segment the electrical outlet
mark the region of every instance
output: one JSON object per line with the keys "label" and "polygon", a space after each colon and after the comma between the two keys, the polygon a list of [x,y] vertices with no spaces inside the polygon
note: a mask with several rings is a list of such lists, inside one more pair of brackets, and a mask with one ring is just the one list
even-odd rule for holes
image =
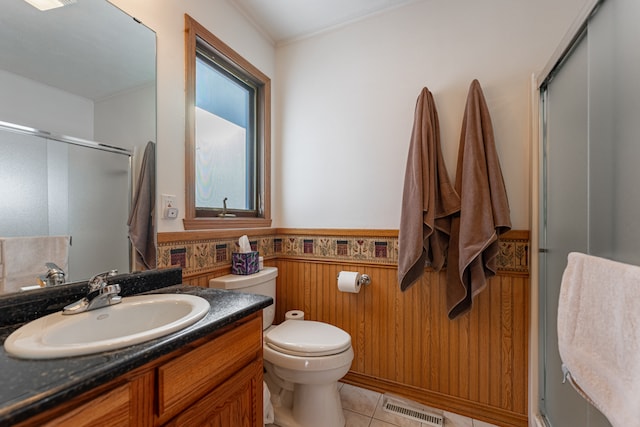
{"label": "electrical outlet", "polygon": [[175,200],[176,196],[174,195],[162,194],[162,206],[163,218],[168,219],[173,219],[177,218],[178,214],[178,209],[177,209]]}

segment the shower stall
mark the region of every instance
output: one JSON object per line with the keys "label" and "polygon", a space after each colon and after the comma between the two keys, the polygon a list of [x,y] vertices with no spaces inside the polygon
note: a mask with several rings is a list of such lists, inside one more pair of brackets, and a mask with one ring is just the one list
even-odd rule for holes
{"label": "shower stall", "polygon": [[539,351],[538,406],[541,417],[539,421],[553,427],[605,427],[610,425],[604,416],[579,395],[568,383],[564,384],[557,342],[557,309],[561,278],[570,252],[577,251],[640,266],[640,50],[636,47],[640,36],[640,3],[636,0],[590,1],[585,10],[584,19],[567,38],[567,44],[539,81],[538,89],[541,120],[539,155],[538,239],[540,250],[538,260],[539,292]]}
{"label": "shower stall", "polygon": [[130,249],[127,223],[131,198],[131,151],[95,142],[51,133],[0,121],[0,237],[41,236],[71,235],[67,281],[85,279],[98,272],[114,269],[127,273],[130,269]]}

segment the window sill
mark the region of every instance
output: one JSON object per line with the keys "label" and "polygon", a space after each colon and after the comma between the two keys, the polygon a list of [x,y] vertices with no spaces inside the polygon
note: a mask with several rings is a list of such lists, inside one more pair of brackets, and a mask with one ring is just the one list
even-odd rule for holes
{"label": "window sill", "polygon": [[192,218],[183,220],[184,228],[186,230],[225,229],[246,228],[266,228],[271,227],[271,219],[259,218],[245,218],[238,217],[234,218]]}

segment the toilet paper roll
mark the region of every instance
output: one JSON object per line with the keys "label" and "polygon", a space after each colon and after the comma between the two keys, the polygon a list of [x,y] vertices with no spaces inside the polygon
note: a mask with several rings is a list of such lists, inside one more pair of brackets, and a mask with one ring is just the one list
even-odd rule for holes
{"label": "toilet paper roll", "polygon": [[285,313],[285,319],[288,320],[304,320],[304,311],[298,310],[290,310]]}
{"label": "toilet paper roll", "polygon": [[345,271],[341,271],[338,276],[338,289],[343,292],[355,293],[359,293],[361,285],[360,282],[360,273],[356,272]]}

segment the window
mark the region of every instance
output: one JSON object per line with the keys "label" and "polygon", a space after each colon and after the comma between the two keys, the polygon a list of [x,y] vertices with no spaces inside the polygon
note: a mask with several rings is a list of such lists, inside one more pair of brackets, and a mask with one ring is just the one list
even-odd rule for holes
{"label": "window", "polygon": [[270,206],[270,79],[189,16],[185,14],[186,32],[186,213],[184,222],[185,230],[215,228],[266,227],[271,225]]}

